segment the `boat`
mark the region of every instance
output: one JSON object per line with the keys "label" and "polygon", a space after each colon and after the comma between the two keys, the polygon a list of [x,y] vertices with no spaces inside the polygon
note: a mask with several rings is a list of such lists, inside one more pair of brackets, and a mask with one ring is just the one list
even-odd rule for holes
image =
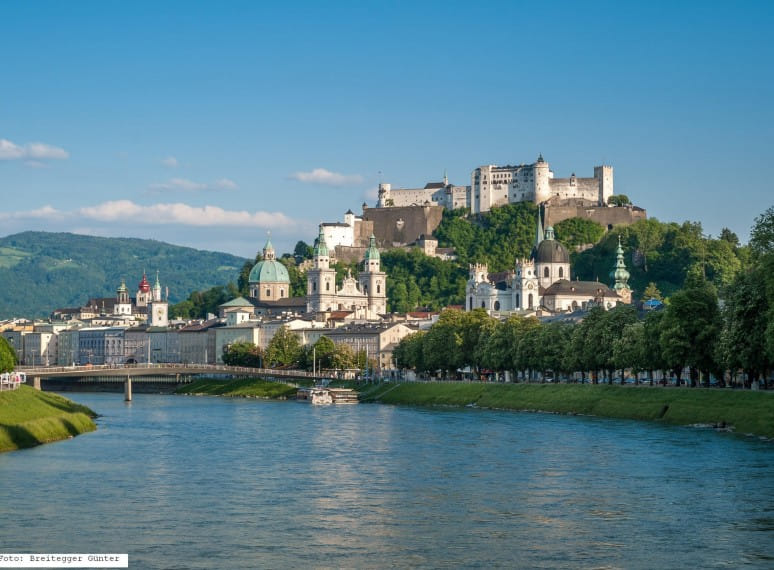
{"label": "boat", "polygon": [[323,386],[316,386],[309,388],[300,388],[297,392],[296,399],[318,405],[337,404],[354,404],[358,403],[358,398],[357,394],[354,390],[347,388],[331,388]]}

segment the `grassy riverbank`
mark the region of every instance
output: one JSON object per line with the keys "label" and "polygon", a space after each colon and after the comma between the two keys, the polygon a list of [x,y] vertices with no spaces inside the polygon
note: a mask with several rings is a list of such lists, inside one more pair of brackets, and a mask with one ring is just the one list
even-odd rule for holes
{"label": "grassy riverbank", "polygon": [[96,426],[92,419],[97,415],[88,408],[56,394],[38,391],[28,386],[21,386],[18,390],[0,392],[0,452],[8,451],[35,446],[43,443],[60,440],[95,430]]}
{"label": "grassy riverbank", "polygon": [[385,384],[361,391],[361,399],[391,404],[464,406],[473,405],[485,408],[540,411],[618,418],[658,421],[679,425],[706,424],[730,426],[738,433],[751,434],[774,438],[774,394],[762,392],[704,389],[551,384],[539,385],[514,384],[408,383],[399,385]]}
{"label": "grassy riverbank", "polygon": [[232,381],[202,380],[183,386],[177,390],[177,394],[200,395],[211,395],[241,397],[250,397],[274,399],[294,398],[297,388],[286,384],[257,379],[240,379]]}

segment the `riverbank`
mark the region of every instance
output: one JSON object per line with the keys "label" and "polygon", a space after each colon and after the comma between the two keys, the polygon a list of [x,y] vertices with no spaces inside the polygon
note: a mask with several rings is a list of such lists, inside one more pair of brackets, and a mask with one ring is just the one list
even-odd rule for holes
{"label": "riverbank", "polygon": [[183,386],[176,390],[176,394],[193,395],[209,395],[239,397],[249,397],[271,399],[283,399],[294,398],[297,390],[296,386],[291,386],[287,384],[268,381],[260,379],[240,379],[231,381],[209,380],[204,379]]}
{"label": "riverbank", "polygon": [[35,446],[44,443],[66,439],[87,432],[97,430],[93,419],[97,415],[92,410],[53,393],[39,391],[27,386],[20,386],[17,390],[0,392],[0,452],[10,451]]}
{"label": "riverbank", "polygon": [[737,433],[774,438],[774,393],[731,390],[587,385],[549,384],[419,383],[392,384],[387,383],[361,390],[361,401],[371,401],[389,404],[433,406],[473,406],[483,408],[553,412],[567,414],[581,414],[613,418],[658,421],[678,425],[708,425],[728,428]]}

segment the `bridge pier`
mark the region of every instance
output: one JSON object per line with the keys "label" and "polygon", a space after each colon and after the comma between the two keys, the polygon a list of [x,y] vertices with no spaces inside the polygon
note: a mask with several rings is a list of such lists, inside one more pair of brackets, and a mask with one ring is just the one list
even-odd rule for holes
{"label": "bridge pier", "polygon": [[34,378],[33,376],[33,388],[36,390],[41,391],[41,379],[39,376],[35,376]]}
{"label": "bridge pier", "polygon": [[132,401],[132,378],[128,375],[124,383],[124,399],[128,402]]}

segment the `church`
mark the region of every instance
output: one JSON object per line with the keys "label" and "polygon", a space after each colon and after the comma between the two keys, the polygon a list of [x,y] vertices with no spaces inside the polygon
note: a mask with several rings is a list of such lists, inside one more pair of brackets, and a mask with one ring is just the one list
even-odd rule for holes
{"label": "church", "polygon": [[376,245],[375,236],[371,235],[363,264],[363,269],[356,278],[349,274],[343,279],[341,287],[336,286],[336,269],[331,266],[331,256],[326,241],[324,230],[321,226],[319,235],[315,243],[312,267],[307,270],[307,297],[294,298],[290,296],[291,284],[287,268],[277,260],[275,251],[269,239],[263,250],[263,259],[252,268],[248,280],[250,302],[255,308],[256,314],[313,313],[336,311],[350,311],[355,320],[381,320],[381,315],[386,314],[386,274],[380,270],[380,255]]}
{"label": "church", "polygon": [[483,308],[490,314],[515,312],[525,314],[541,311],[551,313],[571,312],[580,309],[584,310],[596,305],[609,309],[620,303],[631,303],[631,291],[628,286],[629,274],[625,267],[620,239],[617,252],[617,264],[610,276],[616,281],[613,289],[597,281],[571,281],[570,258],[567,248],[555,238],[553,227],[549,226],[543,233],[541,218],[538,213],[535,245],[530,258],[517,261],[515,270],[490,275],[485,264],[472,264],[466,288],[466,310]]}

